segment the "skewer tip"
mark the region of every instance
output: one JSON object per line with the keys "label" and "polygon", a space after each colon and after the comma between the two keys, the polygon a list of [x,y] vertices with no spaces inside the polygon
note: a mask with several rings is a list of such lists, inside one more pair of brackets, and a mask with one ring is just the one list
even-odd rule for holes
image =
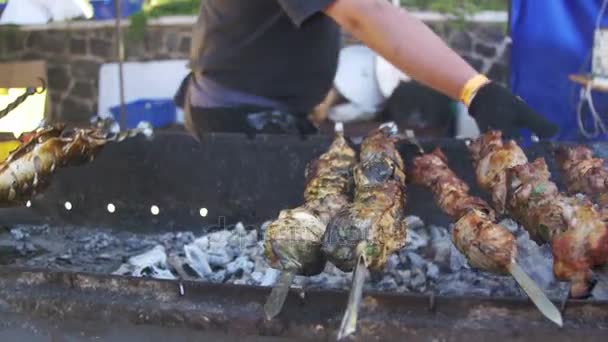
{"label": "skewer tip", "polygon": [[545,317],[561,327],[563,326],[563,319],[561,313],[553,303],[548,299],[546,295],[538,286],[523,270],[516,262],[513,262],[509,268],[510,273],[539,310]]}
{"label": "skewer tip", "polygon": [[336,122],[334,126],[334,132],[338,134],[343,134],[344,132],[344,126],[343,122]]}

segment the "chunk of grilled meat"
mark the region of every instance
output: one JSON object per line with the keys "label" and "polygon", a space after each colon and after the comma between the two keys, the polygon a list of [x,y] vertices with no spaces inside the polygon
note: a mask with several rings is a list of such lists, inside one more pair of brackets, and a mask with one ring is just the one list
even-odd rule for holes
{"label": "chunk of grilled meat", "polygon": [[473,159],[477,181],[480,187],[491,194],[493,206],[499,214],[505,214],[506,194],[507,190],[506,183],[506,170],[514,166],[524,164],[528,162],[526,155],[514,141],[510,140],[505,143],[502,140],[502,133],[499,131],[490,131],[480,137],[469,146]]}
{"label": "chunk of grilled meat", "polygon": [[[520,154],[520,150],[512,140],[503,145],[500,132],[488,132],[470,146],[477,170],[478,181],[488,178],[482,176],[492,173],[494,180],[501,178],[501,182],[495,182],[485,188],[493,192],[499,191],[505,194],[505,207],[512,217],[521,224],[537,242],[547,242],[551,244],[554,258],[554,274],[558,279],[571,281],[571,296],[580,297],[587,295],[590,287],[592,268],[608,263],[608,232],[599,212],[588,201],[566,196],[560,192],[555,184],[550,181],[550,174],[544,159],[538,159],[531,163],[524,161]],[[510,152],[517,156],[509,156]]]}
{"label": "chunk of grilled meat", "polygon": [[533,162],[515,167],[510,170],[508,175],[510,196],[509,207],[515,219],[521,222],[535,240],[551,243],[554,257],[554,274],[559,279],[572,281],[572,296],[577,297],[585,296],[588,292],[592,274],[592,268],[606,264],[608,260],[608,232],[600,214],[588,200],[566,196],[558,191],[557,186],[549,180],[550,174],[544,159],[538,159]]}
{"label": "chunk of grilled meat", "polygon": [[[363,253],[368,267],[372,270],[378,271],[382,270],[390,254],[405,246],[406,228],[404,217],[405,197],[405,183],[406,177],[404,172],[403,161],[395,146],[396,139],[392,135],[390,127],[383,127],[372,132],[368,135],[362,144],[360,155],[360,163],[354,167],[355,196],[352,204],[340,211],[330,222],[323,238],[323,250],[328,257],[329,261],[345,272],[352,271],[357,263],[359,255]],[[364,252],[359,249],[363,242]]]}
{"label": "chunk of grilled meat", "polygon": [[447,158],[440,149],[436,149],[431,153],[415,158],[413,162],[412,176],[414,183],[430,188],[439,207],[455,221],[452,238],[459,251],[465,255],[473,267],[499,274],[508,274],[511,263],[515,260],[517,251],[514,237],[506,228],[494,222],[495,218],[494,211],[483,199],[469,195],[469,186],[452,171],[447,164]]}
{"label": "chunk of grilled meat", "polygon": [[349,203],[353,185],[352,168],[356,163],[356,153],[348,144],[342,134],[338,134],[326,153],[322,154],[319,158],[308,165],[306,171],[306,185],[304,193],[305,204],[294,209],[282,210],[277,219],[270,224],[267,230],[265,238],[265,255],[270,265],[274,268],[292,271],[298,274],[309,276],[321,273],[325,265],[326,259],[321,251],[321,240],[330,219],[343,207]]}
{"label": "chunk of grilled meat", "polygon": [[588,196],[599,205],[601,211],[605,221],[608,222],[608,167],[606,167],[603,159],[599,158],[594,158],[592,150],[584,146],[569,147],[563,146],[558,148],[555,154],[557,163],[561,169],[569,194],[583,193]]}
{"label": "chunk of grilled meat", "polygon": [[92,160],[103,145],[118,138],[108,138],[103,131],[95,129],[66,129],[62,126],[53,126],[36,131],[29,141],[21,145],[8,156],[0,165],[0,207],[7,207],[22,204],[46,188],[50,183],[50,179],[55,170],[61,167],[78,165]]}

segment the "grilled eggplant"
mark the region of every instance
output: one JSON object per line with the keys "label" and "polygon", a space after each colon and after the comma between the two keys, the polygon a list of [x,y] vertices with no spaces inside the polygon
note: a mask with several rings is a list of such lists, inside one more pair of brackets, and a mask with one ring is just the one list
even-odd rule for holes
{"label": "grilled eggplant", "polygon": [[359,162],[354,169],[355,193],[353,202],[338,213],[330,222],[323,238],[323,250],[328,257],[329,261],[345,272],[352,271],[357,263],[358,256],[363,255],[366,261],[366,266],[372,270],[381,271],[390,255],[405,245],[406,233],[406,227],[404,218],[405,198],[405,177],[403,161],[395,146],[396,139],[393,135],[391,126],[386,126],[371,132],[362,143]]}
{"label": "grilled eggplant", "polygon": [[305,202],[302,206],[292,209],[282,210],[277,219],[269,225],[265,238],[265,255],[271,267],[290,271],[302,275],[309,276],[321,273],[325,265],[326,259],[321,251],[321,239],[331,218],[343,207],[349,203],[353,185],[352,168],[356,163],[356,153],[348,144],[342,134],[338,134],[331,145],[327,152],[308,165],[305,173],[306,183],[304,194]]}
{"label": "grilled eggplant", "polygon": [[0,207],[20,205],[30,199],[49,185],[50,178],[57,168],[82,164],[92,160],[103,146],[110,141],[121,140],[133,134],[129,131],[119,135],[109,136],[101,129],[66,129],[60,126],[54,126],[41,129],[33,133],[29,141],[24,143],[11,153],[0,165]]}

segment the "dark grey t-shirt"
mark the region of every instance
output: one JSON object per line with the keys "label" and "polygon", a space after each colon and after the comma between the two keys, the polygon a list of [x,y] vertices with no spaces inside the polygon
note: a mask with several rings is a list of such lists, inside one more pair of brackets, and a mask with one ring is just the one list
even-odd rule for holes
{"label": "dark grey t-shirt", "polygon": [[197,28],[200,32],[198,41],[193,41],[193,66],[202,76],[202,83],[206,79],[212,81],[214,85],[207,84],[201,89],[218,89],[217,84],[225,91],[234,91],[238,94],[252,95],[253,98],[263,98],[296,112],[307,113],[322,100],[331,87],[336,70],[340,41],[339,28],[332,19],[323,14],[322,10],[334,0],[205,0],[202,5]]}

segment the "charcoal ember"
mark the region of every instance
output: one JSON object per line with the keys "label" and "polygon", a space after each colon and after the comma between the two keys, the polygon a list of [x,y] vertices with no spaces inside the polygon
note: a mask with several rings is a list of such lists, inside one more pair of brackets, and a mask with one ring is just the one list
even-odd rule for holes
{"label": "charcoal ember", "polygon": [[102,253],[98,255],[97,256],[96,258],[100,260],[110,260],[115,259],[115,257],[108,253]]}
{"label": "charcoal ember", "polygon": [[434,280],[438,279],[440,275],[440,271],[438,266],[436,264],[432,263],[427,263],[426,268],[426,274],[428,278]]}
{"label": "charcoal ember", "polygon": [[56,257],[56,259],[58,262],[65,263],[71,263],[73,257],[71,251],[68,251],[68,252]]}
{"label": "charcoal ember", "polygon": [[605,270],[598,271],[602,273],[599,278],[601,278],[599,280],[594,287],[591,294],[592,294],[593,298],[597,300],[608,300],[608,271],[606,268]]}
{"label": "charcoal ember", "polygon": [[251,273],[254,267],[254,263],[246,256],[241,256],[239,257],[238,257],[232,262],[226,265],[226,271],[228,275],[232,275],[239,271],[239,270],[243,272],[248,274]]}
{"label": "charcoal ember", "polygon": [[395,291],[399,286],[397,282],[392,276],[388,275],[387,275],[382,278],[383,279],[376,284],[375,283],[375,287],[377,290],[384,291]]}
{"label": "charcoal ember", "polygon": [[429,242],[429,238],[425,230],[421,229],[420,230],[408,229],[407,233],[405,249],[415,251],[419,249],[427,246]]}
{"label": "charcoal ember", "polygon": [[134,276],[147,277],[159,279],[171,279],[169,280],[176,279],[176,278],[171,271],[157,266],[151,265],[153,266],[147,266],[143,268],[139,271],[139,274],[133,274]]}
{"label": "charcoal ember", "polygon": [[264,286],[270,286],[275,284],[280,273],[278,270],[271,268],[267,268],[259,282],[259,285]]}
{"label": "charcoal ember", "polygon": [[433,261],[439,263],[446,263],[449,259],[452,253],[451,251],[453,246],[449,232],[445,228],[434,226],[430,226],[431,243],[431,247],[433,255]]}
{"label": "charcoal ember", "polygon": [[22,228],[14,228],[10,230],[10,233],[14,240],[15,240],[19,241],[24,240],[30,237],[30,234],[27,232]]}
{"label": "charcoal ember", "polygon": [[392,254],[387,260],[387,264],[386,262],[385,270],[391,272],[389,271],[393,270],[397,269],[400,263],[400,259],[398,255],[396,254]]}
{"label": "charcoal ember", "polygon": [[226,270],[220,270],[216,272],[210,273],[205,279],[213,283],[221,283],[225,282],[226,278]]}
{"label": "charcoal ember", "polygon": [[427,279],[424,271],[420,269],[414,269],[412,272],[412,276],[410,281],[410,285],[413,289],[421,292],[425,290],[426,286]]}
{"label": "charcoal ember", "polygon": [[398,284],[400,286],[405,285],[405,286],[409,285],[411,278],[411,271],[409,270],[396,270],[391,272],[391,274]]}
{"label": "charcoal ember", "polygon": [[263,235],[266,231],[268,227],[272,222],[272,220],[267,220],[269,221],[265,221],[260,227],[260,230]]}
{"label": "charcoal ember", "polygon": [[143,239],[140,237],[136,236],[132,236],[126,239],[125,238],[123,245],[126,252],[131,253],[143,250],[149,248],[153,247],[156,243],[147,239]]}
{"label": "charcoal ember", "polygon": [[117,243],[116,239],[108,234],[104,232],[99,232],[101,233],[96,233],[86,237],[81,238],[79,242],[84,243],[82,248],[86,251],[92,252],[107,248],[112,245]]}
{"label": "charcoal ember", "polygon": [[411,215],[405,218],[407,228],[413,230],[417,230],[421,228],[424,228],[424,223],[421,218]]}
{"label": "charcoal ember", "polygon": [[524,231],[526,230],[520,229],[520,227],[514,220],[509,218],[506,218],[502,220],[498,223],[501,225],[511,232],[512,233],[516,234],[519,231]]}
{"label": "charcoal ember", "polygon": [[139,267],[146,267],[152,265],[166,265],[166,260],[167,256],[166,254],[165,247],[161,245],[158,245],[144,253],[130,257],[128,260],[128,263],[134,266]]}
{"label": "charcoal ember", "polygon": [[540,246],[537,243],[530,239],[528,232],[524,231],[517,237],[518,255],[518,261],[520,265],[529,276],[538,284],[540,288],[545,290],[557,283],[553,271],[553,257],[551,247],[547,244]]}
{"label": "charcoal ember", "polygon": [[415,253],[411,252],[407,252],[407,258],[412,269],[423,269],[427,263],[425,259],[424,259],[419,255]]}
{"label": "charcoal ember", "polygon": [[233,254],[226,250],[210,250],[208,253],[208,260],[210,265],[214,267],[224,267],[230,263],[233,259]]}
{"label": "charcoal ember", "polygon": [[470,267],[466,258],[452,243],[450,250],[449,267],[449,268],[452,272],[456,272],[464,268],[468,269]]}
{"label": "charcoal ember", "polygon": [[170,233],[164,234],[160,237],[160,241],[165,244],[178,245],[178,246],[188,244],[195,240],[195,235],[191,232],[179,232],[175,233]]}
{"label": "charcoal ember", "polygon": [[213,274],[213,271],[209,263],[208,257],[206,253],[202,251],[196,243],[194,243],[184,246],[184,250],[188,266],[197,273],[198,277],[205,279]]}

